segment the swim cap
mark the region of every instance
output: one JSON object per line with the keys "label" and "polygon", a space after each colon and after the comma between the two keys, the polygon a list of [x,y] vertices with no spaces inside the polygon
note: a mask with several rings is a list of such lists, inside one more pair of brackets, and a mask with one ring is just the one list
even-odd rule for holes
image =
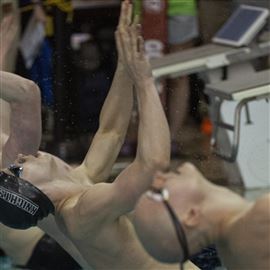
{"label": "swim cap", "polygon": [[55,209],[50,199],[40,190],[29,182],[16,176],[10,175],[2,171],[0,173],[0,222],[9,227],[17,229],[26,229],[32,226],[36,226],[38,221],[46,217],[51,213],[54,214]]}

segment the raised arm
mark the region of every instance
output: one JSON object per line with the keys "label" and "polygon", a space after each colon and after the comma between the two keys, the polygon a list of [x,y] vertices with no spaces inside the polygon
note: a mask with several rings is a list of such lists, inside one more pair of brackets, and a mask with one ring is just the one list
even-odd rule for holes
{"label": "raised arm", "polygon": [[149,63],[144,54],[144,48],[143,39],[140,33],[140,27],[136,23],[121,32],[122,47],[125,58],[125,64],[135,85],[139,108],[139,119],[138,144],[136,157],[133,163],[119,175],[114,184],[117,195],[117,206],[116,216],[133,210],[137,200],[140,196],[151,184],[153,176],[156,170],[165,168],[169,165],[170,155],[170,140],[168,124],[153,79]]}
{"label": "raised arm", "polygon": [[93,140],[89,150],[82,165],[75,170],[75,172],[81,171],[85,171],[90,179],[95,183],[104,181],[109,177],[113,165],[118,155],[124,140],[128,127],[133,105],[133,84],[124,66],[121,52],[119,49],[119,29],[130,23],[132,12],[131,6],[127,1],[123,2],[121,12],[118,29],[116,32],[116,39],[118,51],[118,63],[110,91],[109,92],[102,109],[100,116],[100,126]]}
{"label": "raised arm", "polygon": [[[143,40],[136,28],[136,23],[131,26],[127,26],[120,30],[121,44],[121,52],[124,56],[124,64],[127,69],[129,74],[135,85],[139,106],[139,119],[138,144],[136,157],[132,164],[121,173],[112,184],[101,183],[93,186],[77,200],[77,206],[72,211],[78,214],[80,220],[94,218],[104,224],[108,221],[116,220],[122,215],[134,209],[136,202],[144,191],[148,189],[151,184],[155,170],[165,168],[169,165],[170,151],[170,141],[169,130],[165,115],[156,89],[154,83],[149,63],[144,55],[143,44]],[[69,211],[64,215],[67,219],[71,216]]]}
{"label": "raised arm", "polygon": [[[9,71],[9,72],[13,72],[17,50],[19,31],[19,15],[15,10],[13,6],[13,11],[9,14],[4,16],[0,24],[0,70]],[[1,5],[0,3],[0,7],[1,9]]]}
{"label": "raised arm", "polygon": [[[4,17],[0,19],[0,70],[6,71],[10,71],[12,66],[15,59],[16,51],[16,37],[18,34],[18,16],[15,16],[15,12],[8,15],[4,15]],[[2,149],[8,137],[9,133],[10,111],[10,107],[8,103],[0,99],[0,135],[1,133],[0,142],[0,153],[2,153]],[[0,3],[0,8],[4,8],[3,7]],[[0,157],[0,166],[1,164],[1,155]],[[0,83],[1,85],[1,80]]]}
{"label": "raised arm", "polygon": [[[3,145],[2,154],[2,162],[1,167],[5,167],[14,161],[19,153],[35,155],[39,149],[41,138],[41,115],[40,92],[38,86],[31,81],[23,78],[17,75],[2,71],[0,71],[0,98],[9,103],[10,107],[10,129],[7,142]],[[3,111],[0,116],[4,113]]]}

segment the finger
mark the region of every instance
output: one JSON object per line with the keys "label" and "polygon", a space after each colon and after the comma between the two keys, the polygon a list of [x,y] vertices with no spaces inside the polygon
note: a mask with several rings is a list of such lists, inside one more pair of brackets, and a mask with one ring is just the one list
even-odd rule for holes
{"label": "finger", "polygon": [[145,57],[144,46],[144,40],[142,36],[139,36],[138,39],[138,47],[139,55],[140,59],[143,59]]}
{"label": "finger", "polygon": [[127,5],[127,10],[125,24],[126,26],[130,26],[132,22],[133,6],[132,4],[128,2]]}
{"label": "finger", "polygon": [[136,52],[137,54],[136,49],[137,51],[136,44],[136,39],[134,37],[134,31],[132,27],[129,27],[128,36],[128,40],[129,40],[127,44],[128,54],[129,52],[130,62],[131,60],[133,64],[136,59]]}
{"label": "finger", "polygon": [[118,27],[119,29],[119,27],[123,27],[125,18],[126,0],[125,2],[124,0],[121,4],[121,9],[119,18]]}
{"label": "finger", "polygon": [[115,32],[115,38],[117,49],[118,54],[118,58],[121,58],[122,60],[123,56],[123,52],[122,43],[121,43],[119,30],[118,30],[116,31]]}
{"label": "finger", "polygon": [[133,9],[132,5],[128,0],[124,0],[121,5],[121,9],[119,21],[118,27],[126,27],[130,25],[132,19],[132,15]]}
{"label": "finger", "polygon": [[138,35],[137,42],[138,50],[139,58],[142,60],[145,56],[145,48],[144,39],[141,34],[141,25],[137,25],[137,37]]}
{"label": "finger", "polygon": [[[139,23],[139,17],[137,14],[134,18],[132,25],[132,33],[133,31],[132,35],[133,39],[136,39],[134,40],[133,41],[133,45],[136,45],[136,50],[133,51],[137,53],[138,51],[138,31],[142,30],[139,27],[138,29]],[[133,49],[135,49],[134,47]]]}
{"label": "finger", "polygon": [[136,26],[132,25],[134,26],[130,27],[130,34],[131,44],[131,48],[129,49],[131,49],[133,60],[135,56],[136,59],[137,58],[138,50],[138,43],[137,45],[138,38],[136,28]]}
{"label": "finger", "polygon": [[123,60],[126,65],[128,65],[128,63],[130,60],[130,39],[128,33],[125,31],[121,31],[120,29],[119,34],[119,40],[122,51]]}
{"label": "finger", "polygon": [[139,17],[137,14],[134,18],[134,20],[132,24],[132,28],[134,39],[136,36],[136,43],[138,46],[138,36],[141,35],[141,24],[139,24]]}

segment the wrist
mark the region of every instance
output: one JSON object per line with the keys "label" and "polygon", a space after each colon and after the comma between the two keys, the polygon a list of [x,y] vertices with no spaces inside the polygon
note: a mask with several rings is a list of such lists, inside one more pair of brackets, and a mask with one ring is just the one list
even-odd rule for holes
{"label": "wrist", "polygon": [[126,73],[126,69],[124,63],[120,60],[118,60],[116,69],[117,71],[121,71],[124,72],[125,71]]}
{"label": "wrist", "polygon": [[131,79],[126,67],[125,66],[121,61],[118,61],[115,73],[116,76],[120,76],[121,78],[125,78],[125,80],[132,81],[132,79]]}
{"label": "wrist", "polygon": [[152,75],[149,76],[140,78],[141,79],[136,80],[136,82],[134,82],[136,86],[140,88],[143,87],[141,88],[146,88],[155,84],[155,83],[154,79]]}

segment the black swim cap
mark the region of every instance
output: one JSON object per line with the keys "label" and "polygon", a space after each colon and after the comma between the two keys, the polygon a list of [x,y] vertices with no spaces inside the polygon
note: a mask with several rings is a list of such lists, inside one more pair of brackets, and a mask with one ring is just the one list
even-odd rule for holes
{"label": "black swim cap", "polygon": [[36,226],[38,221],[46,217],[51,213],[54,214],[54,206],[49,198],[40,190],[29,182],[16,176],[10,175],[2,171],[0,173],[0,222],[9,227],[17,229],[26,229],[32,226]]}

